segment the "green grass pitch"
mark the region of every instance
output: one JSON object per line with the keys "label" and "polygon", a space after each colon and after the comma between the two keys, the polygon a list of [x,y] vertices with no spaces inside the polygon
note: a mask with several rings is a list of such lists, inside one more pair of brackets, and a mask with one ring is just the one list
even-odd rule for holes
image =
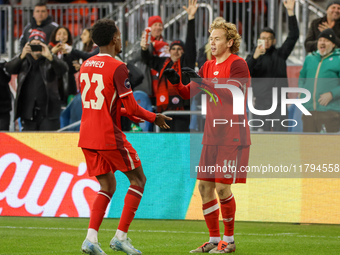
{"label": "green grass pitch", "polygon": [[[340,225],[306,225],[275,223],[235,222],[235,228],[236,254],[252,255],[259,254],[268,254],[272,255],[279,254],[319,254],[340,254]],[[24,217],[1,217],[0,218],[0,255],[53,254],[81,254],[80,247],[86,235],[88,219],[80,218],[46,218]],[[208,232],[204,221],[151,220],[133,220],[128,236],[133,240],[133,245],[145,254],[187,254],[192,249],[196,248],[208,240]],[[118,224],[118,219],[104,219],[103,223],[99,232],[99,239],[105,252],[109,254],[123,255],[125,253],[112,251],[109,247],[109,242],[114,234]],[[220,226],[223,231],[223,223],[221,222]]]}

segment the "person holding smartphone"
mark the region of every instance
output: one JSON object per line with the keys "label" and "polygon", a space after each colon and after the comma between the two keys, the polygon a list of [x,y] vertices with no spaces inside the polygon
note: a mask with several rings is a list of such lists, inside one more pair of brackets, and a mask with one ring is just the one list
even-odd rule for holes
{"label": "person holding smartphone", "polygon": [[[257,131],[287,131],[287,127],[282,126],[281,122],[283,119],[287,119],[287,115],[281,115],[281,87],[288,87],[287,74],[287,68],[286,61],[293,49],[299,37],[299,30],[297,20],[294,11],[295,0],[287,0],[283,2],[288,14],[288,22],[289,32],[287,37],[280,48],[276,48],[276,44],[275,33],[273,29],[267,27],[262,29],[256,48],[248,55],[246,59],[252,79],[253,92],[255,99],[255,109],[260,110],[267,110],[271,108],[273,100],[272,92],[273,88],[277,88],[278,94],[277,99],[277,108],[272,114],[264,116],[257,115],[253,115],[251,119],[258,119],[262,125],[258,125]],[[277,121],[266,121],[266,119],[273,119]]]}
{"label": "person holding smartphone", "polygon": [[15,101],[15,120],[20,117],[23,131],[56,130],[60,128],[60,116],[61,106],[60,97],[58,91],[58,78],[68,71],[68,67],[66,63],[52,55],[46,44],[46,34],[40,29],[33,29],[21,53],[16,56],[4,66],[9,74],[17,74],[17,80],[18,86]]}

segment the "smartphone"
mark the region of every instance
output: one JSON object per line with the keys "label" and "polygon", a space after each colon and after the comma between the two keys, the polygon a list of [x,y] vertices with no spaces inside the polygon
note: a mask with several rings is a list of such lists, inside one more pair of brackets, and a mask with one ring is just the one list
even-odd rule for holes
{"label": "smartphone", "polygon": [[262,44],[262,48],[265,49],[265,40],[261,39],[258,39],[257,44],[257,46],[261,46]]}
{"label": "smartphone", "polygon": [[146,43],[148,46],[151,42],[151,29],[152,28],[149,27],[145,28],[145,31]]}
{"label": "smartphone", "polygon": [[30,44],[31,49],[33,52],[42,51],[42,46],[40,45],[34,45]]}

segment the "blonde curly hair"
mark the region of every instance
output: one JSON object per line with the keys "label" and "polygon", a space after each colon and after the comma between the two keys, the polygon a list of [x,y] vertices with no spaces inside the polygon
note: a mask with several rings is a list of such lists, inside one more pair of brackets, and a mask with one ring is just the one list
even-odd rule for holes
{"label": "blonde curly hair", "polygon": [[226,33],[225,33],[227,41],[232,40],[233,40],[233,44],[230,49],[233,54],[238,52],[239,50],[240,45],[241,41],[241,37],[236,28],[236,25],[232,23],[228,22],[226,22],[226,20],[221,17],[217,17],[213,22],[210,27],[209,31],[211,34],[213,30],[216,29],[221,29],[225,30]]}

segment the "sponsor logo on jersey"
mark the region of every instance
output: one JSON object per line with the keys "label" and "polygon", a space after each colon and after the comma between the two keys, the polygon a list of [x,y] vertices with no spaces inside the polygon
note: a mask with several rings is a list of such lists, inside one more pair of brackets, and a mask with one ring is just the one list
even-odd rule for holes
{"label": "sponsor logo on jersey", "polygon": [[128,78],[124,81],[124,85],[127,89],[131,89],[131,84]]}
{"label": "sponsor logo on jersey", "polygon": [[178,97],[173,97],[172,100],[173,105],[174,104],[178,104],[180,101]]}
{"label": "sponsor logo on jersey", "polygon": [[224,177],[225,178],[229,179],[233,177],[232,176],[231,174],[225,174]]}
{"label": "sponsor logo on jersey", "polygon": [[138,162],[140,160],[139,156],[136,152],[135,157],[135,158]]}
{"label": "sponsor logo on jersey", "polygon": [[217,75],[219,74],[219,71],[216,71],[212,74]]}

